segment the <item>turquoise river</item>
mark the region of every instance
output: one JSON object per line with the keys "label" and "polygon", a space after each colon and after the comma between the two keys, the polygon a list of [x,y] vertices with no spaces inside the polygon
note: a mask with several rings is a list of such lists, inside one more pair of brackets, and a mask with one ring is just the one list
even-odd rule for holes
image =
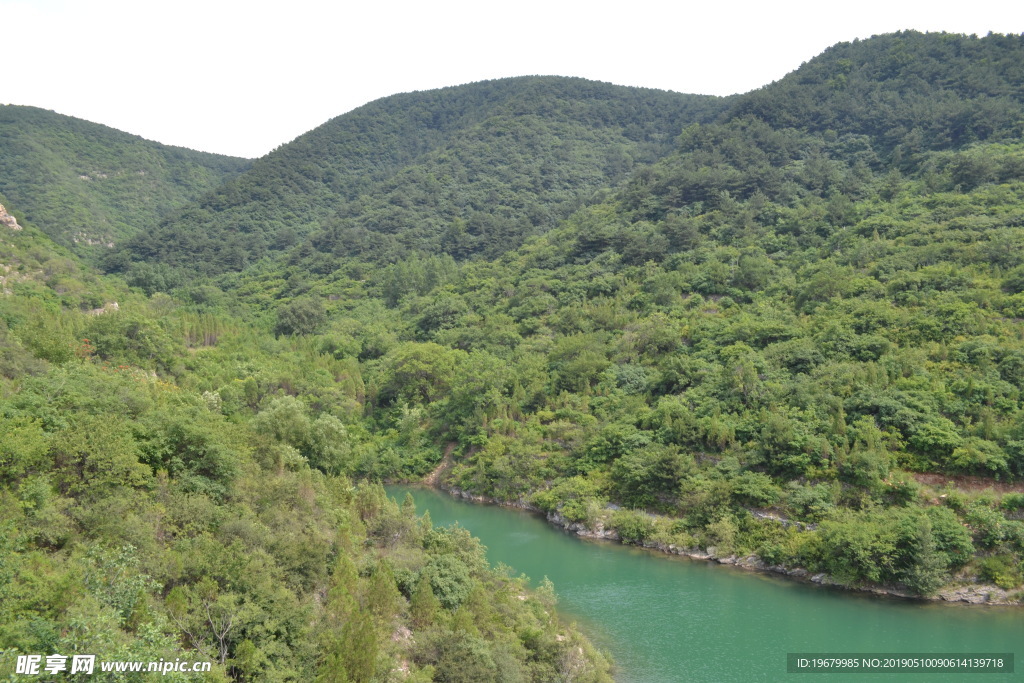
{"label": "turquoise river", "polygon": [[388,486],[389,495],[401,501],[407,490],[413,494],[419,514],[428,509],[435,525],[460,524],[482,540],[492,564],[504,563],[536,581],[546,576],[554,583],[562,617],[575,622],[600,646],[610,652],[616,663],[616,680],[625,683],[659,683],[665,681],[893,681],[975,681],[983,682],[1023,679],[1021,662],[1015,662],[1016,675],[993,673],[845,674],[787,673],[787,653],[854,653],[859,657],[889,654],[1016,653],[1024,641],[1024,609],[952,605],[873,597],[801,583],[779,577],[632,548],[615,543],[580,539],[549,525],[542,517],[518,510],[463,502],[431,489]]}

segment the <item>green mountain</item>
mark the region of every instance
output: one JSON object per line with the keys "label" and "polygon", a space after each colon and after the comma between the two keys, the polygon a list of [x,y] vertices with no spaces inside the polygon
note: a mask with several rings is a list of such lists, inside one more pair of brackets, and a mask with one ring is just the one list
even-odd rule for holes
{"label": "green mountain", "polygon": [[572,79],[513,79],[387,98],[339,118],[273,153],[157,226],[128,240],[106,262],[126,277],[99,274],[37,229],[33,216],[52,215],[56,234],[69,235],[84,196],[29,211],[12,200],[20,188],[5,186],[3,201],[18,221],[0,220],[0,674],[8,674],[17,653],[87,651],[113,659],[203,658],[217,663],[211,680],[347,678],[372,681],[405,670],[409,680],[608,680],[608,662],[554,616],[552,595],[487,567],[480,546],[460,530],[438,530],[367,481],[422,479],[542,510],[559,523],[671,552],[759,558],[765,565],[828,574],[836,583],[930,597],[952,587],[990,601],[1024,601],[1024,145],[1024,37],[903,33],[835,46],[777,83],[728,101],[624,89]]}
{"label": "green mountain", "polygon": [[318,270],[330,270],[337,256],[363,254],[376,259],[392,259],[420,251],[460,256],[494,256],[520,244],[526,236],[546,231],[602,189],[624,180],[635,166],[653,161],[671,148],[673,138],[688,123],[710,120],[723,106],[723,100],[556,77],[522,77],[393,96],[373,102],[326,123],[256,162],[251,170],[205,197],[192,208],[163,222],[157,230],[135,236],[108,262],[112,270],[128,270],[132,263],[158,263],[210,273],[235,270],[299,243],[326,256]]}
{"label": "green mountain", "polygon": [[[848,585],[885,585],[920,595],[933,593],[950,580],[983,580],[1014,591],[1024,582],[1020,567],[1024,541],[1019,482],[1024,475],[1021,297],[1024,268],[1024,179],[1022,37],[973,38],[910,33],[834,48],[775,85],[741,98],[715,123],[686,127],[673,154],[636,172],[624,187],[493,263],[465,263],[428,289],[414,286],[431,262],[403,263],[373,273],[369,292],[393,303],[403,326],[366,375],[382,425],[420,409],[427,433],[459,442],[448,464],[449,485],[504,500],[528,500],[560,519],[592,529],[615,528],[624,541],[662,548],[703,548],[826,573]],[[865,109],[843,109],[845,96],[835,95],[825,121],[809,107],[832,89],[820,76],[844,58],[870,72],[880,55],[913,54],[889,79],[850,78],[893,104],[883,120],[907,122],[901,132],[871,122]],[[957,51],[970,56],[926,80],[913,77]],[[951,111],[971,112],[962,136],[948,135]],[[967,95],[962,72],[992,86]],[[321,291],[344,291],[328,280]]]}
{"label": "green mountain", "polygon": [[32,107],[0,105],[0,195],[25,219],[77,253],[97,255],[131,235],[153,229],[161,219],[248,168],[250,161],[163,145],[98,124]]}
{"label": "green mountain", "polygon": [[[497,258],[462,261],[421,254],[381,267],[373,252],[333,257],[338,268],[318,271],[317,242],[221,282],[266,316],[279,334],[301,336],[325,351],[359,359],[367,389],[364,408],[381,449],[349,468],[360,476],[418,477],[440,461],[442,443],[455,443],[444,466],[448,485],[507,501],[528,501],[571,523],[615,529],[628,542],[757,554],[767,562],[825,572],[850,585],[881,584],[918,594],[931,594],[947,582],[983,580],[1012,591],[1020,587],[1024,532],[1019,481],[1024,475],[1021,327],[1024,152],[1021,140],[1020,38],[903,34],[835,47],[774,86],[735,99],[717,120],[685,126],[669,153],[542,235]],[[858,66],[857,91],[892,103],[880,120],[905,122],[898,130],[882,124],[820,77],[845,59]],[[911,53],[901,70],[868,79],[881,55]],[[798,111],[831,96],[834,109],[773,121],[765,112]],[[953,110],[972,116],[959,138],[948,132]],[[967,91],[962,73],[992,86]],[[643,512],[612,511],[609,502]],[[811,95],[793,86],[804,78]]]}
{"label": "green mountain", "polygon": [[873,138],[876,151],[899,164],[920,151],[961,147],[974,142],[1021,133],[1020,112],[1024,90],[1024,77],[1020,68],[1024,55],[1024,43],[1019,35],[990,35],[984,38],[905,31],[864,40],[837,44],[775,83],[736,99],[729,111],[730,118],[752,115],[776,128],[794,128],[822,135],[865,135]]}

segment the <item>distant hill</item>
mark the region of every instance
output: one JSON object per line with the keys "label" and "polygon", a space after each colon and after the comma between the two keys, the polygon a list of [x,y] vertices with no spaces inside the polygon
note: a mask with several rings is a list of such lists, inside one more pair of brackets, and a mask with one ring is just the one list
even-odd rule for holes
{"label": "distant hill", "polygon": [[178,207],[193,200],[249,167],[251,161],[160,144],[101,125],[34,107],[8,105],[0,106],[0,193],[29,222],[80,254],[106,250],[110,245],[140,231],[149,230]]}
{"label": "distant hill", "polygon": [[835,45],[777,82],[736,99],[729,111],[730,118],[752,115],[777,128],[789,127],[822,134],[855,134],[872,136],[879,150],[889,155],[899,148],[902,156],[926,149],[946,149],[1008,135],[1019,138],[1022,132],[1020,115],[1024,96],[1024,36],[993,34],[985,37],[905,31]]}
{"label": "distant hill", "polygon": [[[571,78],[526,76],[386,97],[330,121],[256,162],[251,170],[211,192],[187,210],[166,218],[157,229],[136,234],[107,260],[108,271],[127,271],[142,263],[207,274],[241,270],[266,256],[288,252],[288,261],[306,271],[329,272],[351,255],[376,262],[393,262],[414,253],[450,254],[456,258],[494,257],[518,246],[528,236],[546,232],[576,209],[594,200],[594,194],[632,177],[643,185],[647,166],[672,153],[678,138],[685,146],[704,144],[679,132],[692,123],[727,125],[753,121],[777,138],[761,150],[778,164],[800,161],[809,173],[823,174],[822,160],[840,157],[872,172],[892,164],[897,171],[913,172],[929,152],[1019,136],[1024,86],[1024,41],[1018,36],[973,37],[908,31],[836,45],[777,82],[742,96],[722,99],[624,87]],[[760,176],[743,172],[750,182],[741,189],[711,174],[698,180],[708,192],[753,192]],[[761,189],[781,186],[777,172]],[[715,143],[719,154],[730,147]]]}
{"label": "distant hill", "polygon": [[307,250],[338,255],[369,252],[380,258],[393,258],[411,251],[447,252],[462,257],[479,254],[492,256],[519,245],[525,236],[547,230],[603,188],[624,180],[636,165],[652,162],[672,148],[674,138],[688,123],[710,120],[722,110],[726,100],[557,77],[520,77],[392,96],[378,100],[330,121],[257,161],[250,171],[204,197],[193,208],[163,222],[158,230],[135,236],[111,263],[111,269],[126,269],[132,262],[153,261],[210,273],[240,269],[266,255],[287,249],[313,235]]}

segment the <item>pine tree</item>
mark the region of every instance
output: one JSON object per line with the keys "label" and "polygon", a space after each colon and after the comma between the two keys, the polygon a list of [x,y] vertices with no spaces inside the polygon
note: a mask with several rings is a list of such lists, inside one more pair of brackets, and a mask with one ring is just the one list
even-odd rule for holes
{"label": "pine tree", "polygon": [[441,607],[440,601],[434,593],[428,573],[424,572],[420,576],[410,602],[410,611],[413,624],[418,628],[424,628],[434,622]]}
{"label": "pine tree", "polygon": [[380,562],[370,579],[365,601],[366,609],[379,620],[388,620],[395,614],[400,596],[392,570],[387,562]]}

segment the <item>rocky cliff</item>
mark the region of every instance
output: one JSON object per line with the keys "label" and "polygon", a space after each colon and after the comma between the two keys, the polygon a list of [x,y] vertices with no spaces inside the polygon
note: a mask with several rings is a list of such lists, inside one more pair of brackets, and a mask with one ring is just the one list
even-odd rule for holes
{"label": "rocky cliff", "polygon": [[12,230],[21,230],[22,228],[17,222],[14,216],[10,215],[2,204],[0,204],[0,224],[1,224]]}

